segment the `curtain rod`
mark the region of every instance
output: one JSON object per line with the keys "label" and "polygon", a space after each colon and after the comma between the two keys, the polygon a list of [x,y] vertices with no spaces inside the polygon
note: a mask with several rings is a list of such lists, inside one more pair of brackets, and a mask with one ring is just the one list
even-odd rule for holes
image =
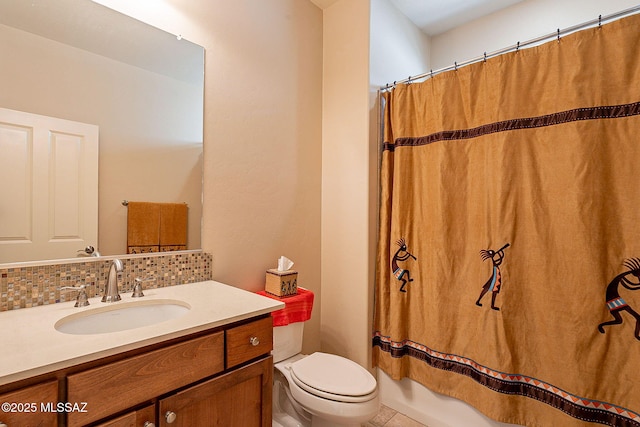
{"label": "curtain rod", "polygon": [[601,15],[596,19],[569,27],[562,30],[558,28],[556,32],[542,36],[523,42],[517,42],[517,44],[489,53],[484,53],[483,55],[460,63],[454,62],[454,65],[427,72],[401,80],[395,81],[391,84],[388,83],[379,90],[383,91],[391,89],[398,84],[407,83],[429,77],[433,77],[437,74],[448,71],[456,70],[460,67],[485,60],[506,53],[534,44],[540,43],[544,41],[556,38],[559,40],[563,35],[597,25],[601,26],[603,22],[615,19],[620,18],[640,12],[640,5],[605,16]]}

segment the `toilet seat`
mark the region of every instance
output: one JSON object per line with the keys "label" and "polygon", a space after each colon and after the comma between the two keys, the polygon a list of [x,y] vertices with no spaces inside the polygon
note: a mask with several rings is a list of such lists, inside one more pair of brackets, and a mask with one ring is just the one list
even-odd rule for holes
{"label": "toilet seat", "polygon": [[317,352],[290,364],[289,371],[292,379],[299,387],[308,392],[319,397],[341,402],[354,403],[363,402],[373,399],[377,394],[376,380],[368,371],[358,364],[348,359],[335,355]]}

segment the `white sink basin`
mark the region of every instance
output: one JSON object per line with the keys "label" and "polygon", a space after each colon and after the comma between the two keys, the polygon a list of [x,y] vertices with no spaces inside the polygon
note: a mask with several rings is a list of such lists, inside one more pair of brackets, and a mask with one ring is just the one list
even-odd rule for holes
{"label": "white sink basin", "polygon": [[170,299],[157,299],[153,300],[143,300],[131,302],[111,303],[66,316],[55,323],[54,328],[60,332],[68,334],[81,335],[101,334],[128,330],[159,323],[180,317],[189,312],[191,307],[186,302]]}

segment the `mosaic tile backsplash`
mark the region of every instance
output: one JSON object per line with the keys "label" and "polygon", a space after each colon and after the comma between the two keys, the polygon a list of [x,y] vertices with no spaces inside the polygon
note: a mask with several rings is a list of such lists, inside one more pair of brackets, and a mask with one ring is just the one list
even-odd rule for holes
{"label": "mosaic tile backsplash", "polygon": [[[0,268],[0,312],[74,300],[76,296],[76,290],[60,290],[61,287],[87,285],[86,291],[90,298],[102,294],[112,259],[88,258],[84,262],[79,262],[10,268]],[[212,255],[200,252],[189,252],[142,256],[120,256],[124,266],[124,270],[120,284],[120,293],[132,292],[135,278],[154,279],[143,283],[143,289],[156,288],[209,280],[212,278]]]}

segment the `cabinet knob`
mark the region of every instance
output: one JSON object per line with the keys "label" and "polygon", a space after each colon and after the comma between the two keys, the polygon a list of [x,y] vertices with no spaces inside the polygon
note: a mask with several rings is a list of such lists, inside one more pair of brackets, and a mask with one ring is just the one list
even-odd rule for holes
{"label": "cabinet knob", "polygon": [[144,425],[142,426],[145,427],[155,427],[155,424],[154,423],[149,421],[145,421]]}
{"label": "cabinet knob", "polygon": [[171,411],[167,411],[165,414],[165,419],[168,424],[170,424],[174,422],[176,420],[177,416],[175,412]]}
{"label": "cabinet knob", "polygon": [[252,346],[258,346],[260,343],[260,341],[258,337],[257,336],[253,336],[251,337],[250,337],[249,341]]}
{"label": "cabinet knob", "polygon": [[5,423],[0,421],[0,427],[7,427],[9,426]]}

